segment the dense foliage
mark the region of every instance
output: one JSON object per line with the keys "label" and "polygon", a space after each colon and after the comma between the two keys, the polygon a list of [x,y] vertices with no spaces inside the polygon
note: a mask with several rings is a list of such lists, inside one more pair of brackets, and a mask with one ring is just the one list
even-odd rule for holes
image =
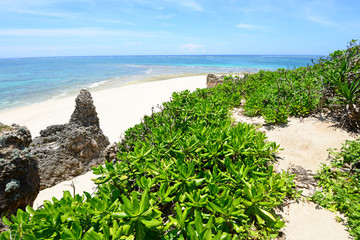
{"label": "dense foliage", "polygon": [[244,107],[245,113],[250,116],[255,116],[262,115],[268,124],[286,123],[289,116],[296,116],[298,117],[307,116],[315,110],[319,106],[320,100],[320,85],[318,79],[314,77],[311,68],[302,67],[294,70],[279,69],[273,72],[267,71],[268,72],[262,71],[256,74],[249,75],[244,78],[243,93],[246,103]]}
{"label": "dense foliage", "polygon": [[[360,197],[360,139],[352,141],[346,141],[340,151],[334,149],[330,152],[333,159],[331,166],[323,166],[316,177],[319,182],[319,187],[323,187],[323,190],[315,194],[311,199],[332,211],[339,211],[345,214],[348,219],[347,223],[349,228],[349,232],[357,239],[360,239],[360,205],[359,201]],[[343,169],[344,165],[348,167],[347,169]]]}
{"label": "dense foliage", "polygon": [[267,71],[261,71],[256,74],[246,76],[243,81],[242,93],[247,102],[244,107],[246,114],[253,116],[262,115],[268,123],[286,123],[288,116],[303,117],[325,109],[332,112],[333,116],[338,118],[341,125],[348,128],[352,131],[360,132],[360,48],[353,39],[346,50],[336,51],[326,58],[319,58],[314,66],[302,67],[292,70],[279,69],[273,72]]}
{"label": "dense foliage", "polygon": [[13,239],[90,239],[240,239],[275,237],[284,223],[274,212],[274,208],[282,204],[283,199],[294,194],[294,185],[291,178],[285,173],[281,175],[274,173],[271,162],[278,147],[275,143],[267,142],[265,135],[246,123],[233,126],[229,116],[229,108],[239,105],[241,98],[237,89],[239,85],[231,81],[212,89],[200,89],[192,93],[188,91],[173,94],[172,101],[165,103],[160,111],[144,117],[143,122],[126,131],[125,137],[121,143],[117,163],[108,163],[93,170],[102,176],[95,182],[100,186],[96,196],[85,195],[72,197],[67,191],[61,200],[53,199],[55,203],[45,202],[44,208],[35,211],[29,207],[25,211],[19,210],[17,216],[12,216],[11,221],[4,219],[5,223],[10,225],[11,231],[1,234],[1,239],[9,239],[11,234]]}

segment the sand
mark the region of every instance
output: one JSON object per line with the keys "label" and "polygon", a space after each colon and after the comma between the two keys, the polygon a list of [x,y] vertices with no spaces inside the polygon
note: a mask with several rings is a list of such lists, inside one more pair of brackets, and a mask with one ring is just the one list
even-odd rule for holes
{"label": "sand", "polygon": [[[236,122],[245,122],[253,124],[259,127],[259,130],[265,132],[269,141],[273,141],[280,145],[281,151],[277,154],[278,158],[277,166],[278,170],[286,170],[292,165],[298,165],[315,173],[322,163],[329,164],[328,151],[329,148],[340,148],[345,140],[353,140],[354,136],[347,132],[336,127],[334,123],[329,119],[323,119],[312,117],[302,119],[296,118],[290,118],[288,123],[284,125],[272,127],[262,126],[265,122],[261,117],[251,118],[244,116],[241,109],[235,109],[233,112],[233,117]],[[341,222],[336,221],[336,217],[345,218],[341,215],[333,213],[303,199],[299,203],[293,202],[286,206],[280,214],[285,220],[286,227],[282,230],[285,234],[286,239],[295,240],[337,240],[350,238],[346,228]]]}

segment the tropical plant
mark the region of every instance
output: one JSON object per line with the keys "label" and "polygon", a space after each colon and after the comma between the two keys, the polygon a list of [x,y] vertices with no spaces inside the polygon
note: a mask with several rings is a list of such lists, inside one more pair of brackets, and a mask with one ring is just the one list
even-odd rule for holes
{"label": "tropical plant", "polygon": [[360,166],[359,162],[360,152],[360,139],[350,141],[346,141],[340,150],[334,149],[329,150],[332,157],[332,161],[331,166],[322,165],[323,166],[315,177],[318,179],[319,185],[323,190],[315,193],[312,198],[312,200],[318,203],[322,206],[332,211],[338,211],[345,214],[348,219],[347,222],[350,234],[354,236],[356,239],[360,239],[360,205],[359,201],[360,195]]}

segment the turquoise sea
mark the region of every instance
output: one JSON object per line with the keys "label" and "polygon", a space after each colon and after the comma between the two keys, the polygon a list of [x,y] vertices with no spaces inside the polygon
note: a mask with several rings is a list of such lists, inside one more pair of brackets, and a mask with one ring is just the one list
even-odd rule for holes
{"label": "turquoise sea", "polygon": [[0,59],[0,111],[39,102],[58,98],[78,92],[81,88],[96,89],[122,85],[131,83],[197,74],[255,72],[261,69],[268,70],[275,70],[279,68],[292,69],[296,67],[311,65],[311,60],[319,58],[319,56],[286,56],[252,55],[248,56],[242,55],[231,55],[223,56],[217,55],[215,56],[105,56],[83,57],[57,57],[35,58],[8,58]]}

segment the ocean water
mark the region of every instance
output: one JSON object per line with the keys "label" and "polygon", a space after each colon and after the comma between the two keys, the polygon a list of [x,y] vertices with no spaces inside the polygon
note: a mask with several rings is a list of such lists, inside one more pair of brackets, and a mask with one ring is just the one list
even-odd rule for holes
{"label": "ocean water", "polygon": [[275,70],[279,68],[292,69],[296,67],[311,65],[311,60],[319,58],[319,56],[290,56],[231,55],[227,56],[105,56],[83,57],[57,57],[35,58],[14,58],[0,59],[0,111],[43,101],[55,99],[78,92],[81,88],[96,89],[122,85],[131,83],[197,74],[257,72],[261,69],[268,70]]}

